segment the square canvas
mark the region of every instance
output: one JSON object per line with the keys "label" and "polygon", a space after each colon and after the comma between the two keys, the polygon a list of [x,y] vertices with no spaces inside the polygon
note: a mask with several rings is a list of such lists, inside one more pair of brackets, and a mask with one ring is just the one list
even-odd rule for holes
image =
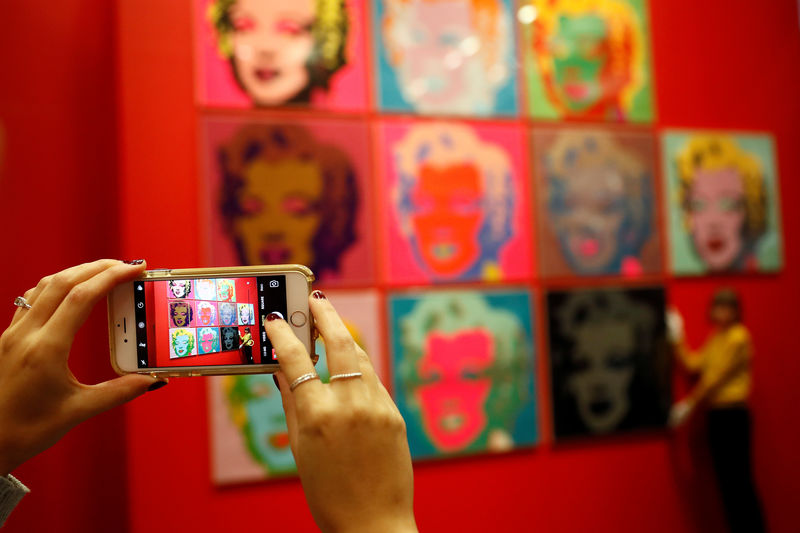
{"label": "square canvas", "polygon": [[195,313],[195,302],[192,300],[169,300],[168,305],[169,327],[176,328],[188,328],[195,327],[195,321],[194,317]]}
{"label": "square canvas", "polygon": [[521,24],[523,53],[529,114],[536,119],[569,119],[622,122],[653,122],[654,109],[648,5],[646,0],[526,0],[517,13]]}
{"label": "square canvas", "polygon": [[219,302],[236,302],[236,283],[234,279],[216,279],[217,301]]}
{"label": "square canvas", "polygon": [[198,300],[194,302],[196,306],[195,311],[195,323],[197,327],[206,327],[218,325],[218,314],[217,303],[212,301],[202,301]]}
{"label": "square canvas", "polygon": [[655,179],[655,141],[650,133],[630,132],[592,128],[570,129],[559,128],[537,129],[533,132],[538,226],[538,254],[542,277],[597,276],[622,276],[630,278],[661,272],[662,261]]}
{"label": "square canvas", "polygon": [[434,114],[469,116],[509,116],[517,113],[517,72],[516,43],[513,18],[515,9],[513,0],[487,0],[480,2],[461,0],[438,2],[414,0],[377,0],[372,4],[376,83],[376,100],[382,110]]}
{"label": "square canvas", "polygon": [[726,272],[772,272],[780,270],[783,263],[778,170],[771,137],[766,134],[745,134],[716,131],[678,131],[665,133],[662,140],[666,211],[668,215],[669,243],[672,271],[678,275],[696,275]]}
{"label": "square canvas", "polygon": [[213,266],[299,263],[309,266],[326,286],[354,284],[364,285],[374,281],[372,199],[369,178],[370,174],[368,126],[362,121],[346,119],[317,120],[294,118],[286,122],[270,119],[214,116],[202,120],[202,165],[205,178],[202,203],[208,261]]}
{"label": "square canvas", "polygon": [[239,346],[241,341],[238,328],[234,326],[220,327],[220,345],[221,351],[230,351],[239,350]]}
{"label": "square canvas", "polygon": [[609,435],[638,429],[664,426],[671,402],[670,351],[665,334],[665,291],[661,288],[611,288],[607,289],[580,289],[550,292],[547,296],[547,303],[552,402],[555,436],[557,440],[571,437]]}
{"label": "square canvas", "polygon": [[[208,377],[211,430],[212,480],[221,485],[263,480],[294,475],[296,468],[290,448],[280,395],[269,373],[260,375]],[[379,297],[376,291],[353,291],[329,290],[326,294],[341,316],[348,329],[359,344],[370,356],[377,375],[387,386],[385,369]],[[320,338],[315,346],[320,357],[316,370],[325,382],[329,379],[324,344]]]}
{"label": "square canvas", "polygon": [[499,291],[457,290],[393,294],[388,302],[392,370],[395,401],[406,422],[412,458],[433,458],[487,452],[502,452],[537,443],[534,348],[530,293],[526,291]]}
{"label": "square canvas", "polygon": [[195,280],[180,280],[174,279],[168,281],[166,295],[170,299],[194,299],[194,284]]}
{"label": "square canvas", "polygon": [[170,359],[173,359],[197,355],[197,341],[195,328],[169,328],[169,341],[170,345],[169,349]]}
{"label": "square canvas", "polygon": [[238,318],[238,323],[240,326],[255,325],[255,310],[253,304],[241,303],[237,304]]}
{"label": "square canvas", "polygon": [[220,336],[220,332],[219,328],[213,327],[202,327],[197,329],[198,355],[217,353],[221,351]]}
{"label": "square canvas", "polygon": [[238,323],[238,313],[237,304],[232,302],[219,302],[218,304],[219,322],[221,326],[236,326]]}
{"label": "square canvas", "polygon": [[401,284],[438,282],[522,280],[532,277],[528,179],[525,165],[523,131],[521,126],[456,122],[438,122],[388,121],[381,125],[379,162],[381,166],[383,191],[381,200],[384,232],[384,272],[390,283]]}
{"label": "square canvas", "polygon": [[212,107],[241,108],[288,106],[335,110],[362,110],[366,108],[367,96],[365,53],[365,2],[361,0],[299,0],[288,4],[258,0],[194,0],[196,94],[199,104]]}
{"label": "square canvas", "polygon": [[194,281],[194,295],[197,300],[216,301],[217,299],[216,284],[216,279],[198,279]]}

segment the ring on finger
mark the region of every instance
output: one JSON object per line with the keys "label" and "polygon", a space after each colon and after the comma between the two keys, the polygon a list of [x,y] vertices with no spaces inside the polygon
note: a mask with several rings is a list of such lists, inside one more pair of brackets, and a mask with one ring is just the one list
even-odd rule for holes
{"label": "ring on finger", "polygon": [[352,372],[350,373],[345,373],[333,375],[330,378],[330,382],[335,382],[333,381],[352,378],[362,377],[362,372]]}
{"label": "ring on finger", "polygon": [[320,379],[317,373],[307,373],[300,376],[293,381],[290,385],[290,391],[294,391],[298,386],[308,381],[316,379]]}
{"label": "ring on finger", "polygon": [[32,308],[31,304],[29,304],[25,297],[19,296],[15,298],[14,302],[13,302],[15,306],[26,309],[30,309]]}

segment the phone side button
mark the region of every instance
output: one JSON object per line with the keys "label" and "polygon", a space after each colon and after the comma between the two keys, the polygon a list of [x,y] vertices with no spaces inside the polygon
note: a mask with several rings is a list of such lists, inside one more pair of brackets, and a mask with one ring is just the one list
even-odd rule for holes
{"label": "phone side button", "polygon": [[300,311],[295,311],[290,318],[291,323],[296,327],[301,327],[305,325],[307,321],[306,314]]}

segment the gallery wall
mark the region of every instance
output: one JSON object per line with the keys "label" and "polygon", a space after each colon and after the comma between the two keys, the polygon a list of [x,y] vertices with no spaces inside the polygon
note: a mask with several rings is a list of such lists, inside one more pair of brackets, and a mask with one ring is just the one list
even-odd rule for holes
{"label": "gallery wall", "polygon": [[[99,255],[145,256],[153,267],[193,267],[205,258],[192,239],[154,238],[159,235],[176,235],[176,212],[183,230],[201,225],[196,202],[175,202],[195,190],[200,175],[193,73],[191,4],[187,2],[123,3],[113,11],[103,3],[72,2],[44,17],[31,6],[8,14],[22,22],[4,34],[8,49],[30,50],[37,54],[3,54],[4,71],[18,74],[0,90],[7,154],[2,176],[2,220],[16,231],[7,233],[6,247],[19,253],[4,256],[2,296],[9,301],[47,272]],[[795,416],[798,341],[786,335],[800,317],[790,297],[800,292],[798,216],[791,203],[798,195],[798,104],[800,44],[796,3],[788,0],[766,4],[754,11],[743,2],[709,2],[700,6],[684,1],[650,3],[658,129],[714,127],[766,131],[775,135],[781,179],[785,260],[780,274],[667,280],[669,299],[684,312],[690,342],[696,346],[706,335],[705,307],[714,289],[723,282],[742,291],[747,323],[755,336],[754,395],[756,474],[773,531],[793,531],[797,523],[792,497],[800,491],[800,466],[794,456],[800,442]],[[8,530],[155,531],[272,528],[314,530],[298,481],[290,480],[220,488],[211,484],[207,390],[203,379],[185,379],[80,428],[59,445],[19,471],[35,491],[15,513]],[[537,390],[542,441],[537,447],[506,454],[416,464],[416,512],[422,530],[519,530],[522,523],[542,531],[696,531],[719,528],[718,503],[707,496],[710,475],[691,446],[698,444],[695,427],[673,435],[663,431],[582,443],[554,445],[547,399],[549,383],[540,371]],[[102,310],[95,315],[75,351],[97,356],[78,358],[76,372],[91,381],[105,378],[105,325]],[[28,205],[33,197],[46,215],[19,223],[19,205]],[[55,139],[45,158],[42,153],[41,132]],[[687,384],[677,375],[678,391]],[[115,244],[117,223],[122,240]]]}
{"label": "gallery wall", "polygon": [[[82,262],[104,257],[120,257],[118,208],[116,96],[115,92],[114,13],[110,3],[91,0],[80,0],[56,3],[27,2],[4,5],[5,28],[0,34],[0,124],[4,134],[0,172],[0,220],[3,230],[0,270],[0,300],[9,302],[33,286],[44,276]],[[82,424],[51,448],[13,472],[33,490],[34,494],[18,507],[4,529],[10,531],[57,531],[72,532],[123,530],[127,521],[124,411],[117,409]],[[92,384],[115,377],[107,356],[107,316],[102,304],[91,315],[85,328],[78,334],[70,360],[71,369],[78,378]],[[13,315],[12,306],[1,306],[0,319],[3,330]]]}
{"label": "gallery wall", "polygon": [[[544,357],[538,357],[537,389],[540,445],[504,455],[416,463],[417,511],[422,528],[513,530],[531,520],[544,531],[580,531],[590,521],[597,530],[690,530],[719,526],[718,503],[709,493],[709,474],[696,450],[696,428],[675,434],[662,431],[596,441],[554,445]],[[788,2],[755,12],[710,6],[652,3],[651,18],[656,107],[655,132],[670,128],[721,128],[775,133],[784,201],[792,197],[794,184],[786,184],[799,165],[791,146],[797,137],[790,116],[798,110],[788,93],[766,91],[766,86],[788,88],[799,81],[783,67],[797,58],[797,28],[794,3]],[[165,177],[178,191],[200,186],[200,199],[210,192],[203,188],[207,152],[195,92],[191,12],[186,3],[168,8],[156,21],[142,10],[120,9],[120,99],[126,139],[120,144],[128,224],[126,248],[147,249],[147,256],[160,265],[183,266],[209,258],[205,249],[177,249],[169,242],[158,243],[140,236],[162,231],[171,202],[153,203],[154,192],[163,190]],[[250,518],[234,510],[258,506],[267,498],[281,507],[299,496],[297,482],[284,481],[220,488],[210,482],[207,467],[211,454],[206,440],[211,423],[202,408],[186,413],[187,404],[199,405],[208,400],[203,383],[185,383],[160,422],[154,422],[143,405],[130,406],[128,421],[142,452],[130,456],[132,508],[155,503],[166,524],[213,527],[224,524],[245,527]],[[788,495],[794,479],[779,470],[791,462],[791,443],[798,438],[773,411],[793,396],[789,368],[796,369],[788,344],[765,332],[777,331],[777,322],[789,318],[762,315],[772,305],[778,306],[783,285],[792,282],[795,239],[788,230],[785,237],[785,267],[780,274],[679,280],[665,275],[669,299],[687,315],[689,341],[697,345],[709,330],[703,312],[715,287],[731,283],[742,291],[748,320],[756,339],[755,386],[756,462],[770,520],[778,527],[792,523]],[[152,487],[143,466],[167,454],[182,476]],[[774,33],[787,36],[781,59],[763,61],[765,38]],[[287,514],[271,518],[271,526],[289,526],[310,518],[300,505],[292,504]],[[258,111],[257,116],[285,122],[303,114],[290,111]],[[147,203],[157,215],[132,223],[134,209]],[[171,437],[192,437],[192,451],[168,447]],[[169,132],[154,135],[160,112],[177,118],[162,126]],[[732,33],[742,35],[742,49],[724,43],[720,36]],[[149,150],[169,151],[168,172],[159,157],[143,157]],[[221,111],[212,105],[208,114],[245,117],[249,111]],[[186,516],[196,504],[211,512],[195,519]],[[144,517],[134,520],[133,529],[147,529],[153,525]],[[784,228],[791,228],[793,215],[784,203]],[[769,84],[741,82],[741,78],[770,80]],[[182,486],[188,478],[195,489],[187,492]],[[196,207],[189,205],[186,212],[190,218]],[[686,384],[676,375],[678,390]],[[481,506],[472,505],[476,494]]]}

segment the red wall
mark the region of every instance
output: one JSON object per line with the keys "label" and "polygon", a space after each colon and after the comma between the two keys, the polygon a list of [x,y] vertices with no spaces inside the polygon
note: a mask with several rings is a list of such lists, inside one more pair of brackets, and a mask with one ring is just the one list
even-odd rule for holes
{"label": "red wall", "polygon": [[[6,2],[2,9],[3,28],[0,32],[0,121],[5,132],[5,157],[0,166],[0,226],[3,230],[0,258],[0,328],[4,328],[13,313],[12,299],[37,283],[40,277],[78,263],[102,257],[118,257],[120,249],[117,237],[117,162],[116,153],[114,19],[112,5],[104,0],[72,0],[55,2]],[[3,531],[54,531],[67,532],[122,531],[127,520],[124,411],[119,409],[81,425],[54,447],[14,472],[35,491],[17,508]],[[114,377],[109,364],[105,309],[100,305],[77,338],[70,362],[75,375],[91,383]]]}
{"label": "red wall", "polygon": [[[85,258],[124,251],[126,256],[146,257],[152,266],[189,267],[199,263],[199,249],[176,248],[156,234],[170,234],[172,208],[163,189],[191,190],[196,184],[196,114],[193,99],[190,2],[147,0],[119,3],[116,14],[103,2],[71,0],[40,7],[15,2],[4,8],[5,29],[0,34],[0,117],[7,130],[7,158],[0,199],[5,227],[0,303],[22,292],[42,274]],[[772,131],[776,136],[781,182],[786,265],[781,275],[669,280],[670,299],[685,313],[690,341],[697,345],[708,330],[703,318],[708,297],[721,282],[740,288],[756,345],[754,398],[756,471],[772,532],[798,532],[796,500],[800,490],[800,418],[797,414],[800,342],[791,332],[800,318],[795,300],[800,294],[800,212],[792,209],[800,191],[800,34],[796,0],[774,0],[754,5],[743,0],[651,0],[651,9],[659,127],[723,127]],[[125,408],[123,426],[121,410],[88,423],[18,473],[36,490],[12,516],[8,531],[124,531],[127,512],[130,532],[155,532],[269,529],[314,530],[297,480],[216,490],[210,483],[205,381],[194,378],[179,380]],[[432,531],[719,531],[719,503],[708,493],[710,480],[696,432],[683,431],[673,436],[655,434],[556,447],[547,441],[533,451],[416,465],[416,508],[420,527]],[[75,369],[92,380],[108,374],[102,312],[96,314],[75,349],[87,352]],[[115,213],[119,213],[121,244],[114,244]],[[10,208],[19,204],[34,212],[23,217]],[[197,218],[197,206],[183,206],[190,221]],[[111,53],[116,38],[116,66]],[[119,189],[113,178],[118,168]]]}

